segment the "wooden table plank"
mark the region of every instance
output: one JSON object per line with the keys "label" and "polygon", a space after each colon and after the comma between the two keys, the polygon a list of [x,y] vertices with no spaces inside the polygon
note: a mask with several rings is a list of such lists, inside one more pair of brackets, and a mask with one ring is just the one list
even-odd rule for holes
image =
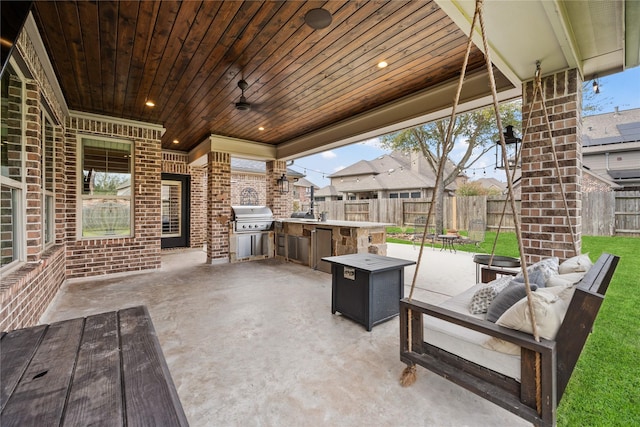
{"label": "wooden table plank", "polygon": [[174,386],[146,307],[141,306],[119,311],[122,358],[122,375],[125,395],[126,421],[128,426],[169,425],[176,426],[189,426],[187,421]]}
{"label": "wooden table plank", "polygon": [[14,426],[48,426],[59,425],[64,408],[68,390],[72,376],[84,321],[84,319],[74,319],[53,324],[48,327],[42,341],[24,374],[22,379],[9,399],[0,417],[0,423],[3,427]]}
{"label": "wooden table plank", "polygon": [[119,340],[117,317],[116,311],[87,317],[78,355],[75,373],[68,399],[63,425],[68,426],[90,425],[111,426],[123,426],[124,419],[122,403]]}
{"label": "wooden table plank", "polygon": [[9,397],[13,392],[32,358],[46,330],[46,326],[42,325],[34,328],[29,328],[16,330],[9,333],[3,332],[0,342],[0,412],[4,409]]}

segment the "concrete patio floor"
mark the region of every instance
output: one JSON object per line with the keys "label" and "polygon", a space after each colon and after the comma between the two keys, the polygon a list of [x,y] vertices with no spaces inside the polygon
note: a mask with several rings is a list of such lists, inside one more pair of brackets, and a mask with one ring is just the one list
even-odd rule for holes
{"label": "concrete patio floor", "polygon": [[[399,324],[398,317],[374,327],[371,332],[348,319],[331,313],[331,275],[295,264],[269,260],[235,264],[205,265],[206,255],[202,250],[182,250],[163,253],[161,269],[155,272],[76,281],[65,284],[40,321],[46,323],[139,305],[147,305],[189,422],[193,426],[470,426],[511,426],[530,425],[514,415],[423,369],[418,368],[418,381],[409,388],[400,387],[398,379],[405,365],[399,361]],[[414,299],[437,303],[475,284],[475,266],[469,253],[452,253],[425,248]],[[410,245],[389,244],[388,256],[416,260],[420,250]],[[415,266],[405,268],[405,296],[408,292]]]}

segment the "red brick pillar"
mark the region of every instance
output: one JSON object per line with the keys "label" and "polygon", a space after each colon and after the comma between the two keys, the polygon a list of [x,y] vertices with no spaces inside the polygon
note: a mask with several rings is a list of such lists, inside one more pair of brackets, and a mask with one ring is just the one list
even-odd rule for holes
{"label": "red brick pillar", "polygon": [[287,172],[286,167],[286,161],[266,161],[266,203],[273,211],[274,217],[279,218],[288,218],[292,212],[292,207],[293,181],[289,177],[289,192],[281,195],[277,181]]}
{"label": "red brick pillar", "polygon": [[206,237],[207,249],[207,263],[212,264],[226,263],[229,262],[229,221],[231,217],[231,207],[230,203],[231,185],[231,165],[230,154],[219,152],[208,152],[207,187],[207,233]]}
{"label": "red brick pillar", "polygon": [[41,113],[38,86],[36,82],[32,80],[26,81],[24,96],[26,109],[24,126],[25,132],[25,169],[24,173],[26,185],[26,219],[25,217],[27,261],[31,262],[38,261],[42,255],[43,243],[43,218],[44,210],[42,204],[42,182],[41,177],[42,159],[41,142],[42,138],[41,129]]}
{"label": "red brick pillar", "polygon": [[[556,256],[562,260],[575,255],[571,235],[573,229],[577,251],[581,250],[581,183],[582,177],[581,122],[582,79],[577,69],[572,69],[542,78],[542,89],[547,111],[544,111],[540,95],[533,99],[534,81],[526,82],[523,86],[523,128],[531,110],[533,118],[523,141],[522,158],[522,203],[521,207],[523,246],[529,264],[547,257]],[[569,210],[569,216],[567,217],[546,123],[545,115],[548,115],[558,160],[561,177]]]}

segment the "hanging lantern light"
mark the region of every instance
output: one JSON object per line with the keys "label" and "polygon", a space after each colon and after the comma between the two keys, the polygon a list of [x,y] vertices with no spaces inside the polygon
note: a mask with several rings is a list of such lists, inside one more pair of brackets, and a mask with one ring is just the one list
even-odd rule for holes
{"label": "hanging lantern light", "polygon": [[[508,125],[503,135],[504,135],[507,162],[508,161],[509,168],[520,168],[520,163],[518,157],[518,150],[522,140],[514,135],[512,125]],[[501,142],[499,139],[496,143],[496,169],[504,169],[505,167],[503,159]]]}
{"label": "hanging lantern light", "polygon": [[285,174],[283,173],[281,177],[277,180],[278,187],[280,192],[280,194],[287,194],[289,191],[289,182]]}

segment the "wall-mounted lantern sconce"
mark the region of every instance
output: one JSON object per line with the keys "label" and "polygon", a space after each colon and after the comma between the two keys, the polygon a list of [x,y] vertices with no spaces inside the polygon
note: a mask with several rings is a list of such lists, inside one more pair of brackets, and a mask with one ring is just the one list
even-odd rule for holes
{"label": "wall-mounted lantern sconce", "polygon": [[280,192],[280,194],[287,194],[289,191],[289,182],[285,174],[283,173],[281,177],[277,180],[278,187]]}
{"label": "wall-mounted lantern sconce", "polygon": [[592,84],[593,90],[595,94],[599,94],[600,93],[599,86],[597,79],[597,76],[594,76],[594,79]]}
{"label": "wall-mounted lantern sconce", "polygon": [[[520,168],[520,162],[518,158],[518,150],[519,146],[522,142],[522,140],[514,135],[512,125],[507,125],[504,134],[505,144],[505,148],[507,152],[507,156],[506,157],[510,168]],[[505,167],[503,160],[501,143],[499,139],[496,143],[496,169],[504,169]]]}

